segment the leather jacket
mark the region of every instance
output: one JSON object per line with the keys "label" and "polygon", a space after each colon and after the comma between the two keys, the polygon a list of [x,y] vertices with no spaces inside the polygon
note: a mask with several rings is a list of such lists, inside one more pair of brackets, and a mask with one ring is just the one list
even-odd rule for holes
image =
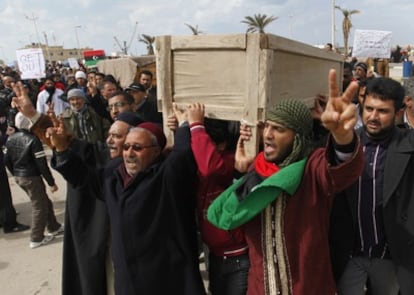
{"label": "leather jacket", "polygon": [[55,181],[52,175],[46,160],[46,155],[41,142],[37,137],[26,130],[21,130],[11,135],[10,135],[5,145],[7,150],[4,161],[7,167],[14,176],[24,177],[43,176],[49,186],[55,185]]}

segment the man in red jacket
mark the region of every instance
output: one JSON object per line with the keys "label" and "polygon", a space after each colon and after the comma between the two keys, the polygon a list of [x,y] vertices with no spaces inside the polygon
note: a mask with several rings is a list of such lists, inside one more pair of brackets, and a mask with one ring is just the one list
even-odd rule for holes
{"label": "man in red jacket", "polygon": [[[263,132],[263,141],[264,149],[254,160],[253,165],[247,174],[221,194],[208,209],[208,219],[217,226],[227,230],[243,225],[249,249],[250,265],[247,294],[334,295],[336,290],[330,264],[328,237],[329,219],[334,193],[343,190],[361,174],[363,166],[363,157],[358,138],[352,129],[357,119],[356,109],[352,101],[357,86],[354,81],[341,97],[334,70],[329,73],[329,100],[320,120],[330,133],[327,147],[312,151],[310,141],[312,130],[312,119],[309,108],[302,102],[295,100],[289,100],[278,103],[268,112]],[[252,163],[244,151],[244,142],[250,138],[251,131],[247,129],[241,133],[236,153],[236,161],[238,169],[247,168]]]}

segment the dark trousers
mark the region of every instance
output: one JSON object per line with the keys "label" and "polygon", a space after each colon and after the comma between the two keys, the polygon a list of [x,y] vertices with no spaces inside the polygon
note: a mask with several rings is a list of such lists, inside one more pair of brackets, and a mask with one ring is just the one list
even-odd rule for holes
{"label": "dark trousers", "polygon": [[5,230],[10,229],[16,226],[17,221],[16,220],[16,212],[13,206],[12,201],[11,193],[7,174],[3,163],[0,163],[0,226],[1,224]]}
{"label": "dark trousers", "polygon": [[31,241],[36,242],[40,242],[44,237],[44,231],[46,227],[49,232],[57,231],[61,225],[57,221],[53,209],[53,205],[46,192],[46,189],[42,179],[40,176],[36,176],[32,177],[15,177],[16,182],[27,194],[30,198],[32,207]]}
{"label": "dark trousers", "polygon": [[242,255],[230,257],[222,257],[216,256],[210,253],[209,258],[209,274],[210,290],[212,295],[245,295],[247,290],[247,279],[250,266],[249,258],[247,253]]}
{"label": "dark trousers", "polygon": [[370,290],[371,294],[380,295],[397,295],[399,290],[399,286],[398,284],[396,270],[391,260],[387,259],[383,259],[362,257],[352,257],[349,261],[338,283],[338,295],[365,295],[365,287],[368,277],[370,281]]}

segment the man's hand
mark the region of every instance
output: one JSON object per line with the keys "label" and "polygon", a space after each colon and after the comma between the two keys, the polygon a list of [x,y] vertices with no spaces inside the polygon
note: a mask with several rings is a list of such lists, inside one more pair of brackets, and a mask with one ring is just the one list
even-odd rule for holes
{"label": "man's hand", "polygon": [[328,98],[325,96],[321,94],[318,94],[314,99],[314,104],[312,108],[311,109],[312,118],[320,121],[321,120],[321,116],[324,111],[325,110]]}
{"label": "man's hand", "polygon": [[46,138],[49,138],[50,141],[52,146],[54,147],[57,152],[61,152],[66,150],[68,147],[73,137],[66,129],[62,118],[58,118],[57,120],[56,118],[52,120],[53,122],[53,126],[55,127],[51,127],[46,130]]}
{"label": "man's hand", "polygon": [[178,121],[178,122],[180,126],[183,122],[187,121],[187,112],[185,110],[179,109],[176,103],[173,103],[173,111],[175,116]]}
{"label": "man's hand", "polygon": [[252,135],[251,127],[247,125],[241,125],[240,128],[240,134],[239,139],[237,145],[235,156],[235,169],[240,172],[247,172],[248,169],[250,165],[253,161],[254,157],[249,156],[246,154],[245,147],[245,142],[249,141]]}
{"label": "man's hand", "polygon": [[358,119],[356,107],[352,100],[358,89],[358,85],[356,82],[352,82],[341,96],[339,93],[339,89],[337,81],[336,70],[330,70],[329,75],[329,96],[326,108],[321,117],[321,121],[324,127],[330,131],[337,144],[344,145],[351,143],[353,139],[354,133],[353,129]]}
{"label": "man's hand", "polygon": [[175,132],[177,130],[178,126],[178,121],[175,115],[176,114],[171,114],[173,115],[169,115],[167,119],[167,127],[173,132]]}
{"label": "man's hand", "polygon": [[13,92],[14,92],[16,96],[12,98],[12,107],[16,107],[25,117],[30,118],[34,117],[36,114],[36,110],[31,101],[28,95],[25,91],[22,82],[17,82],[13,87]]}
{"label": "man's hand", "polygon": [[187,110],[188,122],[190,125],[194,123],[200,123],[204,124],[205,108],[204,104],[198,103],[193,103],[188,106]]}

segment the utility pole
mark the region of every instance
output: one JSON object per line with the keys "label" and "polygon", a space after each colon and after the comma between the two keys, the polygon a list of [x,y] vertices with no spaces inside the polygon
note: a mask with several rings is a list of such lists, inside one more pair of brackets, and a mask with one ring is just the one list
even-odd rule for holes
{"label": "utility pole", "polygon": [[82,28],[80,27],[82,26],[78,25],[74,27],[75,29],[75,33],[77,44],[77,51],[79,56],[77,57],[81,58],[81,54],[79,54],[80,50],[81,50],[79,41],[77,29]]}
{"label": "utility pole", "polygon": [[332,0],[332,13],[331,34],[331,41],[333,48],[336,48],[335,41],[335,0]]}
{"label": "utility pole", "polygon": [[43,31],[44,36],[45,40],[46,47],[46,51],[49,63],[52,63],[49,49],[48,39],[47,35],[45,31]]}
{"label": "utility pole", "polygon": [[25,18],[33,22],[34,26],[37,39],[38,43],[38,47],[41,48],[41,45],[38,31],[36,22],[38,18],[37,16],[36,18],[32,12],[32,17],[30,17],[26,15],[25,14]]}

